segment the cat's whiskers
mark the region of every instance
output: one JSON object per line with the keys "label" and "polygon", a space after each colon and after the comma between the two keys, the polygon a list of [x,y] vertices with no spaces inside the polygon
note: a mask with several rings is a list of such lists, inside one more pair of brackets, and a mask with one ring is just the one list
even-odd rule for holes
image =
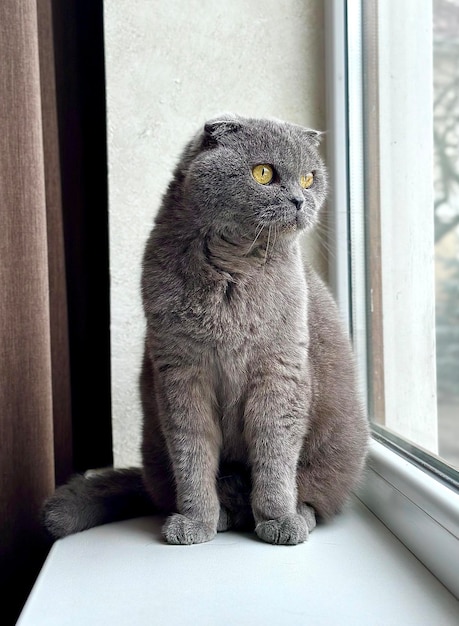
{"label": "cat's whiskers", "polygon": [[275,248],[276,243],[277,239],[278,231],[278,224],[274,224],[274,237],[272,246],[272,250],[276,249]]}
{"label": "cat's whiskers", "polygon": [[253,241],[251,245],[246,254],[250,254],[250,253],[254,247],[256,242],[261,234],[265,226],[263,223],[259,225],[258,230],[256,233],[255,239]]}
{"label": "cat's whiskers", "polygon": [[335,260],[336,252],[330,243],[329,234],[329,229],[327,224],[323,222],[322,218],[315,223],[314,230],[316,235],[317,247],[317,251],[324,261],[329,262],[330,259]]}
{"label": "cat's whiskers", "polygon": [[269,226],[267,243],[266,246],[265,251],[265,255],[263,269],[264,270],[267,260],[268,256],[268,252],[270,241],[272,225],[271,223]]}

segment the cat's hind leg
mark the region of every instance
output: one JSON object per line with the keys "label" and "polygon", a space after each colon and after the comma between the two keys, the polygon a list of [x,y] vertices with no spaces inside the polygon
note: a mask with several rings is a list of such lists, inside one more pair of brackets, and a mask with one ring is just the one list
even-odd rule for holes
{"label": "cat's hind leg", "polygon": [[239,463],[229,462],[223,462],[220,466],[217,481],[217,490],[220,503],[220,514],[217,529],[218,533],[231,529],[253,531],[255,527],[255,523],[252,511],[251,502],[251,479],[250,470],[245,466]]}
{"label": "cat's hind leg", "polygon": [[217,532],[224,532],[232,529],[242,531],[253,531],[255,527],[255,523],[251,508],[252,507],[242,507],[238,509],[229,510],[225,507],[221,506],[219,519],[217,527]]}
{"label": "cat's hind leg", "polygon": [[217,525],[217,532],[224,532],[233,528],[233,523],[229,511],[225,507],[221,506],[220,511],[219,519]]}
{"label": "cat's hind leg", "polygon": [[313,507],[303,502],[299,502],[297,506],[297,511],[306,521],[308,528],[308,532],[311,532],[316,526],[316,516]]}

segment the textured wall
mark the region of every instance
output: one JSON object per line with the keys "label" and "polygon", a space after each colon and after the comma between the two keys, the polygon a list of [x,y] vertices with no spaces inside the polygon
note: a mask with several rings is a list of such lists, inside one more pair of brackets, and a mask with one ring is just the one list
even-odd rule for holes
{"label": "textured wall", "polygon": [[183,144],[204,120],[226,110],[253,116],[273,116],[320,129],[325,129],[324,94],[323,1],[316,0],[234,0],[230,2],[170,0],[104,0],[108,122],[112,347],[112,382],[115,464],[120,465],[135,464],[139,461],[140,417],[137,383],[142,350],[144,323],[139,294],[140,264],[143,248],[162,194]]}

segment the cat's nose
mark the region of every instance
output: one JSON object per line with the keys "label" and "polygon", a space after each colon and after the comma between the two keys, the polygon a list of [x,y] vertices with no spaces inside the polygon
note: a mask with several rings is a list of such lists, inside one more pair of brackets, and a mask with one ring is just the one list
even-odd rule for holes
{"label": "cat's nose", "polygon": [[304,199],[297,196],[295,196],[291,198],[292,203],[295,205],[297,210],[299,211],[302,209],[304,201]]}

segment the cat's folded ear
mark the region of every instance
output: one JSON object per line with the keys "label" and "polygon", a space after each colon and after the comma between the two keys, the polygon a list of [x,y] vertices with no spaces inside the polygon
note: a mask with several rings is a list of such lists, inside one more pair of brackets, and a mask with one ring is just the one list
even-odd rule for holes
{"label": "cat's folded ear", "polygon": [[241,119],[232,114],[224,114],[213,120],[206,122],[204,126],[204,131],[206,139],[211,142],[217,142],[222,139],[226,135],[236,132],[241,128],[243,124]]}
{"label": "cat's folded ear", "polygon": [[325,134],[325,132],[312,129],[305,129],[307,128],[303,129],[303,133],[306,137],[309,143],[313,145],[314,147],[318,147],[320,145],[322,138]]}

